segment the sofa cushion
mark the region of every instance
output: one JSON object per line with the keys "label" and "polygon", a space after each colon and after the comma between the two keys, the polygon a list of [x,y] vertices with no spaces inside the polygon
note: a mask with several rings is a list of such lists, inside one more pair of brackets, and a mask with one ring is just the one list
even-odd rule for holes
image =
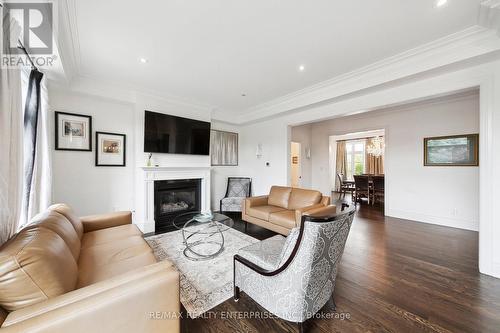
{"label": "sofa cushion", "polygon": [[294,228],[296,225],[295,215],[295,211],[291,210],[284,210],[286,211],[275,212],[269,215],[269,222],[290,229]]}
{"label": "sofa cushion", "polygon": [[35,226],[38,226],[50,229],[56,233],[65,241],[73,256],[76,262],[78,260],[80,252],[81,244],[80,239],[75,230],[71,222],[64,216],[55,211],[48,210],[35,216],[27,227],[28,228]]}
{"label": "sofa cushion", "polygon": [[81,243],[81,247],[82,249],[111,242],[115,242],[128,237],[133,236],[141,236],[142,233],[135,224],[127,224],[125,225],[103,229],[85,233],[82,238]]}
{"label": "sofa cushion", "polygon": [[13,238],[3,245],[0,251],[0,306],[9,311],[14,311],[63,294],[73,290],[76,286],[78,270],[75,260],[64,240],[56,233],[50,229],[38,226],[34,226],[22,230]]}
{"label": "sofa cushion", "polygon": [[246,213],[251,216],[262,220],[269,221],[269,215],[272,213],[281,211],[285,210],[285,209],[275,206],[266,205],[262,206],[258,206],[252,207],[246,209]]}
{"label": "sofa cushion", "polygon": [[281,255],[285,241],[285,237],[278,235],[274,236],[247,246],[242,248],[238,251],[238,255],[256,264],[260,267],[267,270],[273,270],[277,268],[281,260]]}
{"label": "sofa cushion", "polygon": [[288,209],[288,203],[290,195],[291,189],[290,187],[272,186],[270,192],[268,199],[268,205],[280,207],[286,209]]}
{"label": "sofa cushion", "polygon": [[293,188],[291,191],[288,202],[288,209],[292,210],[307,207],[321,202],[322,196],[321,192],[313,190],[301,189],[297,188]]}
{"label": "sofa cushion", "polygon": [[100,266],[87,266],[80,270],[78,279],[77,288],[81,288],[116,276],[146,266],[156,263],[157,261],[152,252],[144,252],[144,253],[130,257],[130,258],[113,262],[109,264]]}
{"label": "sofa cushion", "polygon": [[105,243],[82,249],[78,263],[79,269],[83,269],[87,267],[106,265],[122,260],[128,259],[134,256],[147,252],[152,252],[152,250],[144,239],[140,236],[131,236],[117,241]]}
{"label": "sofa cushion", "polygon": [[[136,236],[132,235],[124,238],[118,239],[114,241],[96,244],[94,246],[82,248],[80,259],[78,262],[78,279],[77,288],[81,288],[93,283],[104,280],[117,275],[125,273],[138,267],[146,266],[156,262],[153,252],[142,236]],[[133,228],[127,231],[122,229],[121,232],[125,233],[130,232]]]}
{"label": "sofa cushion", "polygon": [[75,215],[75,214],[72,209],[69,205],[62,203],[58,204],[51,205],[51,206],[47,209],[55,211],[65,216],[72,224],[79,238],[81,239],[83,234],[83,225],[79,217]]}

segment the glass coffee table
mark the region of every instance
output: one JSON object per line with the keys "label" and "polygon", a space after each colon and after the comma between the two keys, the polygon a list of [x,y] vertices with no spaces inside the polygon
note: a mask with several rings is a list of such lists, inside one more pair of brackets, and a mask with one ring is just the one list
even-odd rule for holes
{"label": "glass coffee table", "polygon": [[177,229],[182,231],[184,249],[183,252],[187,258],[195,261],[208,260],[217,256],[224,251],[224,232],[228,230],[234,225],[234,221],[226,215],[215,213],[208,215],[197,212],[190,212],[177,215],[174,219],[173,224]]}

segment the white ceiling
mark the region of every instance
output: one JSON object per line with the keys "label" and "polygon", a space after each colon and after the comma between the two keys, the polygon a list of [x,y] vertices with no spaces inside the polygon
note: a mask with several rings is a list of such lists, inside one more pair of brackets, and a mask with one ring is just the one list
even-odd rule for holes
{"label": "white ceiling", "polygon": [[[212,105],[220,110],[243,113],[247,109],[301,89],[448,35],[476,24],[480,0],[449,0],[446,6],[435,9],[435,0],[404,1],[400,0],[357,1],[319,0],[311,1],[301,0],[254,0],[250,1],[232,0],[162,0],[139,1],[123,0],[75,0],[75,49],[80,75],[133,87],[139,90],[158,92]],[[147,64],[138,63],[141,56],[150,60]],[[297,71],[302,63],[306,68],[304,72]]]}

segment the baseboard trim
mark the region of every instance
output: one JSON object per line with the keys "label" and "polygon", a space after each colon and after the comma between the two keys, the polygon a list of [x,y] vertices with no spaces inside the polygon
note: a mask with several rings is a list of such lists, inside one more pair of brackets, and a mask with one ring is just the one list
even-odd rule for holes
{"label": "baseboard trim", "polygon": [[436,216],[415,212],[403,211],[404,210],[387,209],[385,213],[386,216],[403,219],[410,220],[418,222],[437,225],[467,230],[474,231],[478,232],[479,224],[477,221],[464,220],[460,219],[453,219],[448,217]]}

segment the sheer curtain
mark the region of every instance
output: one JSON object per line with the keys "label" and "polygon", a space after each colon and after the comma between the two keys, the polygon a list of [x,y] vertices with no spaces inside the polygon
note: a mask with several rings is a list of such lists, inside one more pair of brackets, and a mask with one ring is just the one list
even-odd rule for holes
{"label": "sheer curtain", "polygon": [[20,220],[21,226],[30,221],[33,216],[46,209],[51,203],[52,184],[50,151],[49,144],[49,124],[48,113],[49,111],[46,81],[43,74],[35,69],[23,72],[23,84],[26,98],[24,108],[24,159],[23,195],[22,208]]}
{"label": "sheer curtain", "polygon": [[[347,168],[346,144],[346,142],[344,141],[337,141],[336,162],[336,174],[343,174],[345,176]],[[340,186],[340,182],[337,176],[338,175],[335,175],[335,181],[336,187],[338,190]]]}
{"label": "sheer curtain", "polygon": [[[0,245],[8,239],[16,232],[18,227],[22,203],[23,161],[23,117],[21,83],[21,72],[19,68],[0,69],[0,220]],[[19,25],[13,18],[9,23],[2,17],[2,25],[9,24],[12,34],[6,37],[19,36],[21,29]]]}

